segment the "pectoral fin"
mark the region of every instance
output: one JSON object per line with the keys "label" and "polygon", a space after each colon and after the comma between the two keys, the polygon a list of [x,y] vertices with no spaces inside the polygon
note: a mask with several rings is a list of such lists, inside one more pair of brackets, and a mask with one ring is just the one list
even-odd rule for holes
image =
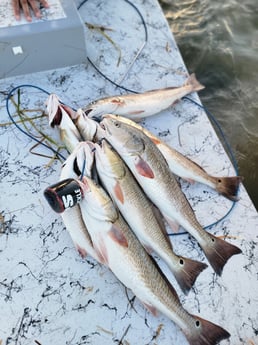
{"label": "pectoral fin", "polygon": [[123,192],[119,183],[120,182],[117,182],[114,188],[114,192],[117,199],[123,204],[124,204],[124,197]]}
{"label": "pectoral fin", "polygon": [[153,306],[144,302],[142,302],[143,304],[146,308],[153,316],[157,317],[158,315],[158,313],[157,309]]}
{"label": "pectoral fin", "polygon": [[140,157],[139,156],[135,164],[136,169],[139,174],[145,177],[150,178],[154,178],[154,173],[153,171],[147,162]]}
{"label": "pectoral fin", "polygon": [[125,236],[119,227],[117,227],[114,223],[108,233],[108,234],[112,239],[114,241],[120,245],[124,247],[128,247],[128,242]]}
{"label": "pectoral fin", "polygon": [[115,104],[119,106],[123,106],[125,103],[122,99],[118,98],[114,98],[109,101],[113,104]]}
{"label": "pectoral fin", "polygon": [[174,233],[178,233],[179,231],[179,229],[180,225],[173,219],[166,216],[164,216],[164,217],[169,225],[171,229]]}
{"label": "pectoral fin", "polygon": [[161,143],[161,142],[158,138],[154,137],[150,137],[150,138],[155,145],[157,145]]}
{"label": "pectoral fin", "polygon": [[144,113],[144,110],[134,110],[136,111],[132,111],[127,114],[131,115],[138,115]]}
{"label": "pectoral fin", "polygon": [[78,252],[82,258],[85,258],[87,255],[87,253],[85,249],[81,247],[77,244],[75,244],[75,246]]}

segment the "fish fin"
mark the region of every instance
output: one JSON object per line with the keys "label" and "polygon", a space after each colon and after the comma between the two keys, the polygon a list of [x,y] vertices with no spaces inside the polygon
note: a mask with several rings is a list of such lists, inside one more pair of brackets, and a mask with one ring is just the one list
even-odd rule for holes
{"label": "fish fin", "polygon": [[116,97],[118,98],[113,98],[109,101],[113,104],[117,104],[119,106],[123,106],[125,103],[125,101],[120,98]]}
{"label": "fish fin", "polygon": [[101,239],[97,246],[95,244],[94,246],[94,250],[96,254],[96,256],[99,262],[109,267],[108,261],[108,257],[107,250],[104,244],[104,241],[102,240]]}
{"label": "fish fin", "polygon": [[186,331],[185,332],[186,337],[190,345],[214,345],[220,342],[221,340],[226,339],[230,337],[230,335],[226,330],[219,326],[211,322],[194,315],[191,316],[195,319],[195,323],[193,327]]}
{"label": "fish fin", "polygon": [[221,275],[224,266],[230,257],[234,255],[242,253],[241,249],[209,233],[209,234],[211,241],[210,245],[202,246],[202,248],[207,258],[214,270],[218,275]]}
{"label": "fish fin", "polygon": [[239,199],[237,195],[238,194],[239,186],[243,179],[243,177],[238,176],[235,176],[231,177],[214,177],[215,181],[216,187],[217,192],[221,194],[227,198],[233,201],[238,201]]}
{"label": "fish fin", "polygon": [[171,243],[167,234],[167,230],[165,224],[165,220],[162,214],[158,208],[153,204],[151,202],[151,205],[152,211],[158,223],[160,228],[165,236],[165,238],[170,247],[172,247]]}
{"label": "fish fin", "polygon": [[144,247],[144,248],[149,255],[150,255],[154,252],[152,247],[144,244],[142,243]]}
{"label": "fish fin", "polygon": [[75,246],[78,252],[82,258],[85,258],[87,255],[87,253],[85,249],[81,247],[77,244],[75,244]]}
{"label": "fish fin", "polygon": [[184,179],[191,184],[193,185],[195,182],[193,179],[188,178]]}
{"label": "fish fin", "polygon": [[198,276],[204,269],[208,267],[207,264],[187,258],[183,257],[178,257],[178,268],[177,270],[173,269],[173,273],[176,279],[182,290],[185,294],[187,294],[194,284]]}
{"label": "fish fin", "polygon": [[121,231],[119,227],[118,227],[114,224],[112,224],[112,226],[108,233],[108,234],[112,239],[113,240],[120,245],[124,247],[128,247],[128,242],[125,236],[122,231]]}
{"label": "fish fin", "polygon": [[138,157],[138,161],[135,164],[136,169],[138,173],[142,176],[149,178],[154,178],[154,174],[151,168],[147,162],[140,157]]}
{"label": "fish fin", "polygon": [[131,115],[136,115],[144,113],[144,110],[137,110],[135,111],[129,112],[126,114]]}
{"label": "fish fin", "polygon": [[76,112],[68,106],[64,104],[59,105],[64,109],[71,119],[75,118],[75,116]]}
{"label": "fish fin", "polygon": [[176,105],[178,102],[179,104],[180,99],[176,99],[172,104],[171,102],[171,106]]}
{"label": "fish fin", "polygon": [[117,182],[114,188],[114,192],[116,196],[117,199],[123,204],[124,204],[124,195],[119,182],[117,180]]}
{"label": "fish fin", "polygon": [[143,302],[142,303],[145,307],[152,315],[156,317],[158,316],[158,312],[156,308],[150,304]]}
{"label": "fish fin", "polygon": [[179,231],[180,226],[178,222],[177,222],[173,219],[169,217],[165,216],[164,217],[166,220],[169,226],[174,233],[178,233]]}
{"label": "fish fin", "polygon": [[186,81],[184,85],[185,86],[190,85],[192,89],[192,93],[194,91],[198,91],[203,89],[206,87],[202,85],[196,78],[195,74],[194,73],[189,76],[189,77]]}
{"label": "fish fin", "polygon": [[161,140],[159,138],[152,136],[150,138],[152,142],[156,145],[160,144],[161,142]]}

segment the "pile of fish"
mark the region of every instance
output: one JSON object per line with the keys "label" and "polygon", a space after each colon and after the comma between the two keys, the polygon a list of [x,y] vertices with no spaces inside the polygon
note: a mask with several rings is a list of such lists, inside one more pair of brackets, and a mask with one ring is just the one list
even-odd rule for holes
{"label": "pile of fish", "polygon": [[61,214],[64,223],[77,249],[82,257],[89,255],[102,264],[106,265],[124,285],[130,289],[155,316],[158,310],[175,322],[182,330],[191,345],[214,345],[231,335],[223,328],[190,313],[184,309],[174,288],[158,267],[151,254],[156,253],[170,268],[183,292],[187,294],[198,276],[208,265],[176,254],[166,233],[166,223],[174,228],[181,226],[195,238],[204,252],[208,261],[218,275],[221,275],[224,266],[230,257],[241,252],[239,248],[205,231],[199,223],[174,174],[186,179],[204,183],[231,200],[236,200],[240,177],[212,177],[195,163],[170,147],[134,121],[157,113],[171,105],[186,94],[203,88],[192,74],[183,87],[151,91],[143,94],[112,97],[99,100],[76,112],[60,102],[57,96],[53,94],[48,97],[47,106],[50,126],[59,128],[61,138],[70,153],[61,170],[60,182],[46,189],[44,194],[52,207]]}

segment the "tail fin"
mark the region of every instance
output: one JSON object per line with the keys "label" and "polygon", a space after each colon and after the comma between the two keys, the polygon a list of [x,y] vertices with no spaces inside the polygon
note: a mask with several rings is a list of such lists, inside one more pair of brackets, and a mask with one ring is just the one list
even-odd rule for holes
{"label": "tail fin", "polygon": [[193,74],[195,73],[191,74],[187,80],[186,79],[185,85],[191,85],[192,89],[192,93],[194,91],[198,91],[203,89],[206,87],[202,85],[196,78],[195,74]]}
{"label": "tail fin", "polygon": [[194,284],[198,276],[207,266],[206,264],[201,262],[197,261],[187,258],[182,257],[178,257],[178,270],[173,269],[173,273],[176,279],[182,290],[185,294],[187,294]]}
{"label": "tail fin", "polygon": [[204,249],[205,254],[211,265],[215,271],[218,275],[221,275],[224,266],[230,257],[234,255],[238,254],[242,252],[238,247],[231,244],[219,238],[214,236],[211,234],[209,234],[211,242],[210,245],[204,246],[202,246],[203,251]]}
{"label": "tail fin", "polygon": [[194,329],[191,328],[189,334],[186,334],[186,338],[187,338],[190,345],[215,345],[221,341],[221,340],[226,339],[230,337],[230,335],[226,330],[219,326],[199,317],[193,315],[195,322]]}
{"label": "tail fin", "polygon": [[216,178],[216,190],[221,194],[229,199],[233,201],[235,201],[239,200],[238,196],[237,195],[239,187],[240,182],[244,179],[243,178],[239,176],[234,176],[236,177],[230,177]]}

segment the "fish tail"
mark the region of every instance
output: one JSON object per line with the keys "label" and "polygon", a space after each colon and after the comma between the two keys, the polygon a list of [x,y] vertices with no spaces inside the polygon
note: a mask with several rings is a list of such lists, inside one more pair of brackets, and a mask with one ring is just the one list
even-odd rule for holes
{"label": "fish tail", "polygon": [[236,176],[232,177],[223,177],[215,178],[216,180],[215,185],[216,183],[216,190],[221,194],[227,198],[233,201],[235,201],[239,200],[238,195],[237,197],[240,182],[244,179],[243,178],[239,176]]}
{"label": "fish tail", "polygon": [[195,74],[194,73],[190,75],[185,84],[186,85],[190,85],[192,89],[192,93],[194,91],[198,91],[203,89],[206,87],[202,85],[196,78]]}
{"label": "fish tail", "polygon": [[198,276],[207,266],[206,264],[198,261],[183,257],[178,257],[179,262],[178,263],[179,269],[177,270],[174,269],[173,272],[174,275],[183,292],[187,294],[194,284]]}
{"label": "fish tail", "polygon": [[187,339],[190,344],[191,345],[214,345],[220,342],[221,340],[226,339],[230,337],[230,335],[226,330],[219,326],[211,322],[194,315],[191,316],[194,318],[194,326],[190,328],[190,332],[185,334]]}
{"label": "fish tail", "polygon": [[201,246],[204,251],[207,258],[214,270],[218,275],[221,275],[224,266],[230,257],[234,255],[238,254],[242,252],[238,247],[231,244],[211,234],[209,234],[210,239],[209,244],[210,245],[205,246]]}

